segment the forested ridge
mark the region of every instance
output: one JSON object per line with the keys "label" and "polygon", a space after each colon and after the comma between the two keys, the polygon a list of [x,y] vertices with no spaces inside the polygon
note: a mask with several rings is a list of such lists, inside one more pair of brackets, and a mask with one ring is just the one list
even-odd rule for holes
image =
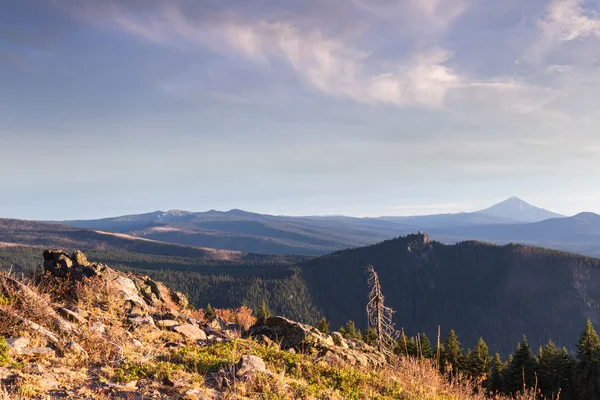
{"label": "forested ridge", "polygon": [[[409,235],[366,247],[346,250],[313,259],[275,256],[251,259],[244,257],[236,260],[208,259],[200,257],[168,256],[113,249],[86,251],[91,259],[119,268],[145,273],[188,295],[195,306],[202,307],[210,302],[214,307],[229,308],[246,305],[256,309],[264,300],[275,313],[314,325],[323,315],[330,321],[332,328],[340,327],[348,320],[354,320],[357,327],[364,330],[367,324],[365,309],[367,290],[365,265],[372,264],[380,276],[387,304],[395,310],[394,323],[410,337],[421,331],[434,338],[440,325],[443,333],[454,328],[466,347],[474,346],[480,337],[484,337],[491,351],[508,355],[525,334],[534,349],[552,339],[558,347],[566,346],[572,350],[582,325],[588,318],[597,323],[600,297],[600,260],[568,253],[521,245],[498,246],[479,242],[465,242],[450,246],[427,240],[425,235]],[[0,264],[18,270],[31,270],[39,261],[42,247],[15,246],[0,248]]]}

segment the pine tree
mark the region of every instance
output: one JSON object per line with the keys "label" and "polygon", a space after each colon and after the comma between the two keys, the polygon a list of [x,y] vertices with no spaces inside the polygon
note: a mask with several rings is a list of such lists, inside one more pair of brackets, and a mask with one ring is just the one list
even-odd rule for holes
{"label": "pine tree", "polygon": [[470,359],[468,372],[472,378],[477,379],[481,379],[485,377],[489,370],[491,358],[489,354],[489,349],[483,338],[480,338],[475,348],[471,354],[471,359]]}
{"label": "pine tree", "polygon": [[324,316],[319,321],[317,327],[317,329],[321,332],[325,334],[328,334],[329,332],[329,323]]}
{"label": "pine tree", "polygon": [[576,383],[579,396],[579,400],[585,400],[600,399],[600,339],[593,326],[589,318],[578,342],[577,349],[577,359],[578,359],[576,371],[577,382]]}
{"label": "pine tree", "polygon": [[486,389],[491,393],[495,394],[504,391],[503,380],[503,376],[504,364],[501,359],[500,355],[497,352],[492,359],[491,364],[490,374],[488,378],[485,383]]}
{"label": "pine tree", "polygon": [[350,320],[348,320],[346,324],[338,330],[342,334],[344,338],[361,340],[362,336],[360,330],[355,327],[355,325],[354,321]]}
{"label": "pine tree", "polygon": [[263,300],[259,309],[256,315],[257,321],[261,323],[265,323],[267,319],[271,316],[271,312],[267,305],[265,301]]}
{"label": "pine tree", "polygon": [[408,355],[412,356],[413,357],[418,357],[418,353],[419,353],[416,340],[414,337],[410,337],[407,342],[407,347]]}
{"label": "pine tree", "polygon": [[371,346],[373,346],[377,345],[377,338],[378,340],[377,334],[374,328],[368,328],[363,335],[363,341],[367,344]]}
{"label": "pine tree", "polygon": [[463,356],[461,345],[455,332],[451,330],[446,338],[443,343],[444,349],[441,355],[441,368],[443,372],[451,371],[453,375],[457,374],[461,364]]}
{"label": "pine tree", "polygon": [[210,304],[209,302],[205,310],[204,311],[204,316],[206,319],[210,319],[214,317],[215,315],[215,313],[213,309]]}
{"label": "pine tree", "polygon": [[568,398],[572,391],[575,361],[565,348],[560,349],[556,347],[552,341],[549,341],[547,345],[540,349],[539,356],[539,386],[543,394],[548,398],[557,398],[558,394],[563,399]]}
{"label": "pine tree", "polygon": [[537,357],[533,353],[530,348],[526,338],[524,338],[517,346],[515,353],[504,370],[503,380],[504,384],[504,392],[513,394],[523,390],[524,387],[528,388],[535,387],[537,380],[537,375],[539,366]]}
{"label": "pine tree", "polygon": [[423,358],[429,359],[433,358],[434,354],[430,341],[425,333],[421,333],[419,338],[420,344],[421,354]]}

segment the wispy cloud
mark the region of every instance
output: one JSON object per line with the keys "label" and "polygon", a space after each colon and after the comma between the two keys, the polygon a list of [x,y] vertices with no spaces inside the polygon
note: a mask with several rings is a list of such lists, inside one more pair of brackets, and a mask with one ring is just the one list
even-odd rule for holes
{"label": "wispy cloud", "polygon": [[[173,3],[152,8],[146,12],[134,12],[109,1],[108,5],[85,8],[85,16],[88,20],[114,28],[156,44],[188,52],[207,50],[231,57],[241,57],[260,66],[273,68],[281,64],[290,67],[306,86],[326,95],[368,103],[381,103],[399,106],[412,106],[428,108],[444,107],[449,91],[473,88],[479,91],[496,92],[501,96],[511,91],[520,92],[528,88],[512,80],[501,82],[501,78],[494,78],[488,81],[474,80],[462,74],[448,64],[454,54],[436,44],[423,47],[417,47],[391,59],[382,60],[372,53],[341,38],[326,33],[324,29],[300,24],[292,20],[246,19],[242,16],[223,12],[212,12],[210,17],[195,18],[187,15],[181,7]],[[438,0],[410,1],[411,10],[434,24],[447,25],[462,13],[466,2],[458,1],[443,3]],[[374,11],[400,7],[398,2],[360,1],[360,6]]]}

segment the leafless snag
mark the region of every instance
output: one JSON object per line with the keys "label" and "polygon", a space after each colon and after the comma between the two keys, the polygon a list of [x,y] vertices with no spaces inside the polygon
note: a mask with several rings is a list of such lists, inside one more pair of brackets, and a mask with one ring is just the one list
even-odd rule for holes
{"label": "leafless snag", "polygon": [[385,306],[384,301],[385,299],[382,293],[379,278],[372,265],[369,265],[365,268],[368,275],[368,283],[370,290],[368,298],[367,311],[369,324],[369,328],[374,328],[377,336],[377,346],[378,350],[387,355],[391,355],[393,343],[394,343],[393,337],[395,330],[392,318],[394,311],[390,308]]}

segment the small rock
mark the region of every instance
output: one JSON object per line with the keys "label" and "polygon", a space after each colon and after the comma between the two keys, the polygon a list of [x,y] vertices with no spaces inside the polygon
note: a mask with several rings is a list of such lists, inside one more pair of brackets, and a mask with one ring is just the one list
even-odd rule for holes
{"label": "small rock", "polygon": [[133,345],[137,347],[142,347],[143,345],[144,344],[140,341],[136,339],[133,339],[132,342]]}
{"label": "small rock", "polygon": [[21,337],[17,337],[19,338],[10,338],[6,339],[6,341],[10,349],[17,350],[28,346],[30,342],[30,338]]}
{"label": "small rock", "polygon": [[81,357],[87,357],[87,353],[83,348],[83,347],[76,342],[72,341],[68,341],[65,345],[65,350],[74,354]]}
{"label": "small rock", "polygon": [[179,322],[173,320],[165,319],[167,320],[162,320],[156,321],[156,325],[163,328],[169,328],[174,327],[179,325]]}
{"label": "small rock", "polygon": [[40,389],[44,391],[49,391],[58,388],[59,384],[57,380],[50,374],[46,373],[44,373],[40,378],[39,382],[38,384]]}
{"label": "small rock", "polygon": [[236,366],[236,375],[238,378],[245,377],[258,373],[268,373],[266,366],[264,362],[260,357],[252,355],[243,355],[240,360]]}
{"label": "small rock", "polygon": [[128,317],[128,320],[131,325],[134,329],[143,326],[150,326],[156,328],[155,322],[154,321],[152,317],[148,315],[144,316],[135,314],[133,314]]}
{"label": "small rock", "polygon": [[0,380],[5,380],[12,376],[13,374],[9,369],[4,367],[0,367]]}
{"label": "small rock", "polygon": [[33,357],[42,358],[55,358],[56,354],[54,350],[50,348],[46,347],[39,347],[35,348],[24,348],[20,349],[19,353],[22,355]]}
{"label": "small rock", "polygon": [[74,251],[71,257],[71,258],[77,266],[82,267],[86,267],[90,265],[90,263],[88,260],[86,255],[82,252],[78,250],[77,250],[75,251]]}
{"label": "small rock", "polygon": [[22,370],[24,373],[31,374],[41,375],[47,372],[44,366],[40,364],[35,363],[32,363],[25,365]]}
{"label": "small rock", "polygon": [[102,335],[106,333],[106,326],[100,322],[99,322],[95,321],[97,322],[92,322],[89,327],[90,331],[99,335]]}
{"label": "small rock", "polygon": [[215,315],[206,323],[206,326],[212,329],[217,330],[223,330],[226,325],[226,322],[221,318]]}
{"label": "small rock", "polygon": [[340,332],[332,332],[331,335],[333,339],[335,345],[338,346],[348,349],[349,347],[347,343]]}
{"label": "small rock", "polygon": [[188,339],[193,341],[202,340],[206,340],[207,336],[205,332],[198,327],[199,326],[188,324],[180,325],[173,328],[173,330],[179,333]]}
{"label": "small rock", "polygon": [[58,313],[64,318],[72,322],[80,324],[83,324],[87,321],[80,314],[74,311],[68,309],[64,307],[61,307],[57,309]]}
{"label": "small rock", "polygon": [[142,300],[138,293],[138,289],[133,281],[127,277],[123,276],[119,276],[111,282],[115,288],[119,292],[119,296],[122,300],[131,302],[134,305],[139,307],[144,310],[148,308],[147,304]]}

